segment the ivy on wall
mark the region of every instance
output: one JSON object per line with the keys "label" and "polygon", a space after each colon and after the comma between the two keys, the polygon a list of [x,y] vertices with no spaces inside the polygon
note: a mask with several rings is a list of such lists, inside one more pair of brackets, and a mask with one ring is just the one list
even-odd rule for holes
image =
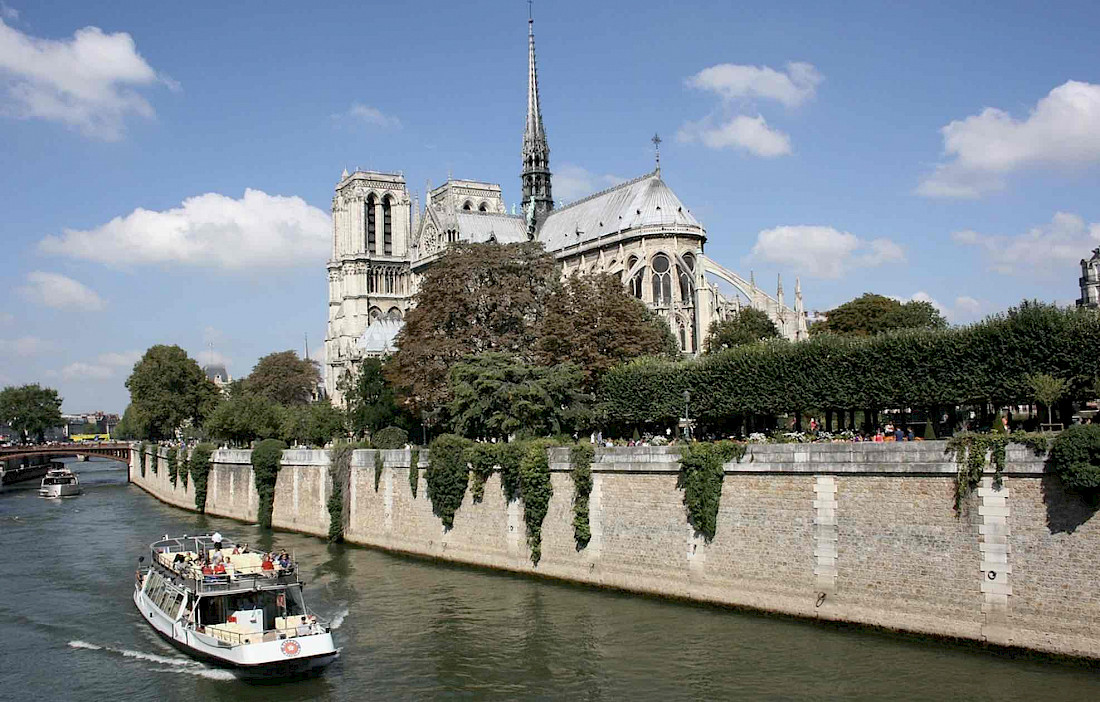
{"label": "ivy on wall", "polygon": [[379,491],[381,478],[384,467],[384,459],[381,450],[377,450],[374,459],[374,488],[376,493]]}
{"label": "ivy on wall", "polygon": [[343,542],[345,532],[346,518],[350,496],[350,468],[356,444],[351,442],[338,442],[329,451],[332,488],[327,504],[330,520],[328,532],[328,541],[335,543]]}
{"label": "ivy on wall", "polygon": [[282,452],[288,447],[283,441],[275,439],[266,439],[257,444],[251,454],[255,485],[259,497],[258,518],[259,525],[264,528],[270,528],[273,508],[273,502],[277,475],[281,465]]}
{"label": "ivy on wall", "polygon": [[745,445],[730,441],[721,441],[713,443],[697,443],[686,446],[682,449],[677,487],[684,490],[683,500],[687,510],[689,524],[709,542],[714,538],[724,476],[724,464],[735,459],[739,463],[745,452]]}
{"label": "ivy on wall", "polygon": [[175,486],[177,482],[178,463],[177,465],[178,448],[171,446],[167,449],[166,461],[169,480],[172,485]]}
{"label": "ivy on wall", "polygon": [[207,490],[211,456],[216,448],[214,444],[205,442],[197,445],[192,452],[189,462],[189,468],[195,489],[195,506],[200,513],[205,513]]}
{"label": "ivy on wall", "polygon": [[572,447],[570,452],[571,472],[575,490],[573,509],[574,515],[573,521],[574,535],[577,551],[581,550],[587,546],[591,538],[589,511],[589,501],[593,483],[591,464],[594,457],[594,450],[592,445],[587,443],[581,443]]}
{"label": "ivy on wall", "polygon": [[496,468],[499,452],[497,448],[503,444],[473,443],[466,448],[465,459],[470,466],[471,488],[471,494],[475,503],[480,503],[484,496],[484,485]]}
{"label": "ivy on wall", "polygon": [[158,474],[159,466],[159,450],[160,446],[159,443],[153,443],[153,451],[151,465],[150,465],[153,476],[154,475]]}
{"label": "ivy on wall", "polygon": [[451,434],[443,434],[433,440],[430,446],[429,464],[426,473],[428,497],[432,504],[434,514],[440,517],[446,530],[452,529],[455,513],[462,503],[469,481],[469,468],[466,459],[466,450],[470,443],[467,439]]}
{"label": "ivy on wall", "polygon": [[410,487],[413,498],[417,497],[419,477],[419,448],[413,447],[411,450],[409,472],[409,479]]}
{"label": "ivy on wall", "polygon": [[532,562],[536,567],[541,559],[541,531],[543,521],[547,513],[550,500],[553,494],[547,450],[554,443],[549,440],[535,440],[527,443],[519,463],[519,471],[520,493],[523,499],[527,538],[531,553]]}
{"label": "ivy on wall", "polygon": [[1041,455],[1047,451],[1049,439],[1046,435],[1018,431],[1010,434],[1000,433],[989,434],[968,432],[958,434],[946,440],[945,453],[954,453],[957,469],[955,484],[954,509],[957,516],[960,512],[963,503],[972,493],[979,483],[988,461],[994,468],[994,485],[1000,487],[1003,483],[1003,473],[1006,449],[1009,443],[1021,444],[1033,450],[1036,455]]}
{"label": "ivy on wall", "polygon": [[497,463],[500,467],[502,491],[507,501],[515,500],[520,496],[521,486],[520,465],[526,449],[525,444],[520,442],[496,444]]}
{"label": "ivy on wall", "polygon": [[146,462],[147,458],[146,453],[148,449],[148,444],[144,441],[139,444],[139,459],[140,475],[144,478],[146,474]]}
{"label": "ivy on wall", "polygon": [[184,447],[180,452],[178,459],[179,463],[178,474],[178,478],[181,483],[183,488],[186,489],[188,484],[190,469],[190,452]]}

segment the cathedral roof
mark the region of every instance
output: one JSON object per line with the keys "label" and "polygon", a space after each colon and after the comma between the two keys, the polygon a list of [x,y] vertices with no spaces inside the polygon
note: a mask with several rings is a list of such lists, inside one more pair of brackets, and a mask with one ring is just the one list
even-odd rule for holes
{"label": "cathedral roof", "polygon": [[541,225],[538,237],[548,251],[557,251],[613,234],[649,227],[706,235],[702,226],[667,185],[662,181],[658,172],[653,172],[600,192],[551,212]]}
{"label": "cathedral roof", "polygon": [[502,244],[524,242],[528,240],[525,221],[523,217],[510,215],[459,211],[456,215],[461,240],[476,243],[483,243],[492,240]]}
{"label": "cathedral roof", "polygon": [[358,347],[367,353],[380,354],[390,353],[395,350],[394,339],[403,327],[403,321],[385,318],[372,320],[358,340]]}

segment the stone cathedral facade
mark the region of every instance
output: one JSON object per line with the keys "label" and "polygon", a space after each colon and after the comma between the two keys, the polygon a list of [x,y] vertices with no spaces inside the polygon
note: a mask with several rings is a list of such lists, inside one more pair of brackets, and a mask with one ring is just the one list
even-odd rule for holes
{"label": "stone cathedral facade", "polygon": [[[403,175],[370,171],[343,172],[332,201],[333,247],[328,267],[329,299],[325,377],[326,389],[335,404],[344,403],[338,382],[361,358],[387,355],[410,307],[422,272],[437,261],[452,242],[512,242],[539,240],[560,262],[563,276],[599,272],[618,275],[630,292],[667,320],[684,354],[698,354],[710,324],[737,313],[743,306],[765,311],[787,339],[805,339],[808,328],[800,288],[796,280],[793,307],[786,305],[781,280],[774,296],[704,254],[706,230],[661,177],[659,163],[654,171],[561,207],[553,202],[550,151],[539,98],[533,24],[529,19],[527,111],[521,158],[522,213],[508,213],[498,184],[449,178],[443,185],[428,190],[423,208],[411,199]],[[720,291],[720,281],[735,289],[731,297]]]}

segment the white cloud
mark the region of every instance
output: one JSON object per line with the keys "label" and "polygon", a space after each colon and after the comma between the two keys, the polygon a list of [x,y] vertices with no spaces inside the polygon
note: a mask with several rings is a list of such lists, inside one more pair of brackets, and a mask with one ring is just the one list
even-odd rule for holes
{"label": "white cloud", "polygon": [[722,123],[715,125],[712,116],[698,122],[689,122],[682,126],[677,134],[677,140],[688,143],[699,142],[711,149],[734,148],[744,149],[757,156],[768,158],[791,154],[791,144],[788,135],[769,127],[762,116],[752,117],[738,115]]}
{"label": "white cloud", "polygon": [[57,309],[91,310],[102,310],[105,305],[104,301],[94,290],[75,280],[61,274],[39,271],[27,273],[27,284],[19,288],[20,293],[27,299],[33,302]]}
{"label": "white cloud", "polygon": [[567,203],[590,195],[599,191],[618,184],[624,182],[624,178],[609,174],[599,175],[592,173],[578,165],[564,163],[554,170],[553,180],[554,196],[562,203]]}
{"label": "white cloud", "polygon": [[866,240],[849,233],[825,226],[781,226],[760,232],[750,255],[767,262],[794,266],[802,273],[821,278],[836,279],[851,269],[873,267],[888,263],[905,261],[905,253],[901,246],[886,238]]}
{"label": "white cloud", "polygon": [[55,371],[50,375],[55,376],[59,375],[66,379],[89,379],[100,380],[110,378],[120,374],[127,374],[143,355],[140,351],[125,351],[123,352],[109,352],[101,354],[90,362],[79,361],[66,365],[59,373]]}
{"label": "white cloud", "polygon": [[29,336],[24,336],[16,339],[0,339],[0,354],[27,357],[53,350],[56,345],[52,342],[37,337]]}
{"label": "white cloud", "polygon": [[298,197],[269,195],[261,191],[248,189],[240,200],[216,193],[209,193],[186,199],[179,207],[163,211],[139,209],[90,230],[65,229],[63,236],[47,236],[38,247],[44,252],[111,264],[142,264],[175,263],[233,270],[315,265],[326,258],[330,247],[331,224],[329,215]]}
{"label": "white cloud", "polygon": [[766,66],[723,64],[711,66],[686,79],[687,86],[713,92],[728,101],[737,99],[754,97],[775,100],[787,106],[796,106],[814,96],[816,87],[824,79],[812,64],[801,62],[791,62],[786,65],[785,73]]}
{"label": "white cloud", "polygon": [[1071,167],[1100,163],[1100,85],[1076,81],[1068,81],[1039,100],[1026,119],[1020,120],[997,108],[986,108],[979,114],[951,122],[942,129],[945,155],[955,159],[938,165],[933,173],[924,179],[916,189],[919,194],[932,197],[975,198],[1004,187],[1004,177],[1013,172],[1036,167]]}
{"label": "white cloud", "polygon": [[334,118],[358,124],[383,128],[401,128],[401,122],[397,117],[386,114],[377,108],[354,102],[348,111],[333,116]]}
{"label": "white cloud", "polygon": [[225,365],[227,368],[231,360],[228,356],[213,350],[208,349],[197,354],[196,358],[201,366],[212,365]]}
{"label": "white cloud", "polygon": [[960,296],[956,297],[953,304],[949,306],[941,303],[925,291],[919,291],[908,297],[896,297],[900,302],[917,301],[928,302],[941,313],[949,323],[958,324],[976,321],[980,318],[985,308],[984,304],[972,297],[966,296]]}
{"label": "white cloud", "polygon": [[1022,273],[1028,275],[1067,276],[1075,277],[1079,261],[1100,244],[1100,223],[1087,224],[1082,217],[1071,213],[1056,212],[1050,223],[1035,227],[1023,234],[1014,236],[987,235],[971,230],[956,231],[951,236],[959,244],[979,247],[983,252],[989,269],[1001,273]]}
{"label": "white cloud", "polygon": [[[106,34],[99,28],[90,26],[76,31],[71,39],[55,40],[29,36],[9,26],[0,18],[0,86],[3,96],[0,100],[0,112],[23,119],[39,118],[62,123],[90,137],[106,140],[119,140],[123,135],[125,118],[133,114],[150,119],[155,114],[152,106],[136,89],[161,82],[176,88],[175,82],[159,76],[137,51],[132,36],[123,32]],[[3,19],[13,19],[8,13]]]}

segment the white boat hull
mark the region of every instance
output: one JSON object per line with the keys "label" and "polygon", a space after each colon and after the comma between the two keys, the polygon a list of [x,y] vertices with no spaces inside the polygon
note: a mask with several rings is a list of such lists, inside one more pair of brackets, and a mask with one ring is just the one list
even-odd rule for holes
{"label": "white boat hull", "polygon": [[77,484],[63,484],[61,485],[48,485],[40,487],[39,491],[39,495],[43,497],[55,498],[76,496],[82,494],[82,488]]}
{"label": "white boat hull", "polygon": [[318,672],[338,657],[330,632],[298,637],[291,637],[258,643],[231,645],[184,626],[180,620],[173,621],[150,602],[141,590],[135,589],[134,602],[144,618],[168,642],[183,652],[202,661],[229,668],[242,676],[267,677],[280,677],[302,675]]}

